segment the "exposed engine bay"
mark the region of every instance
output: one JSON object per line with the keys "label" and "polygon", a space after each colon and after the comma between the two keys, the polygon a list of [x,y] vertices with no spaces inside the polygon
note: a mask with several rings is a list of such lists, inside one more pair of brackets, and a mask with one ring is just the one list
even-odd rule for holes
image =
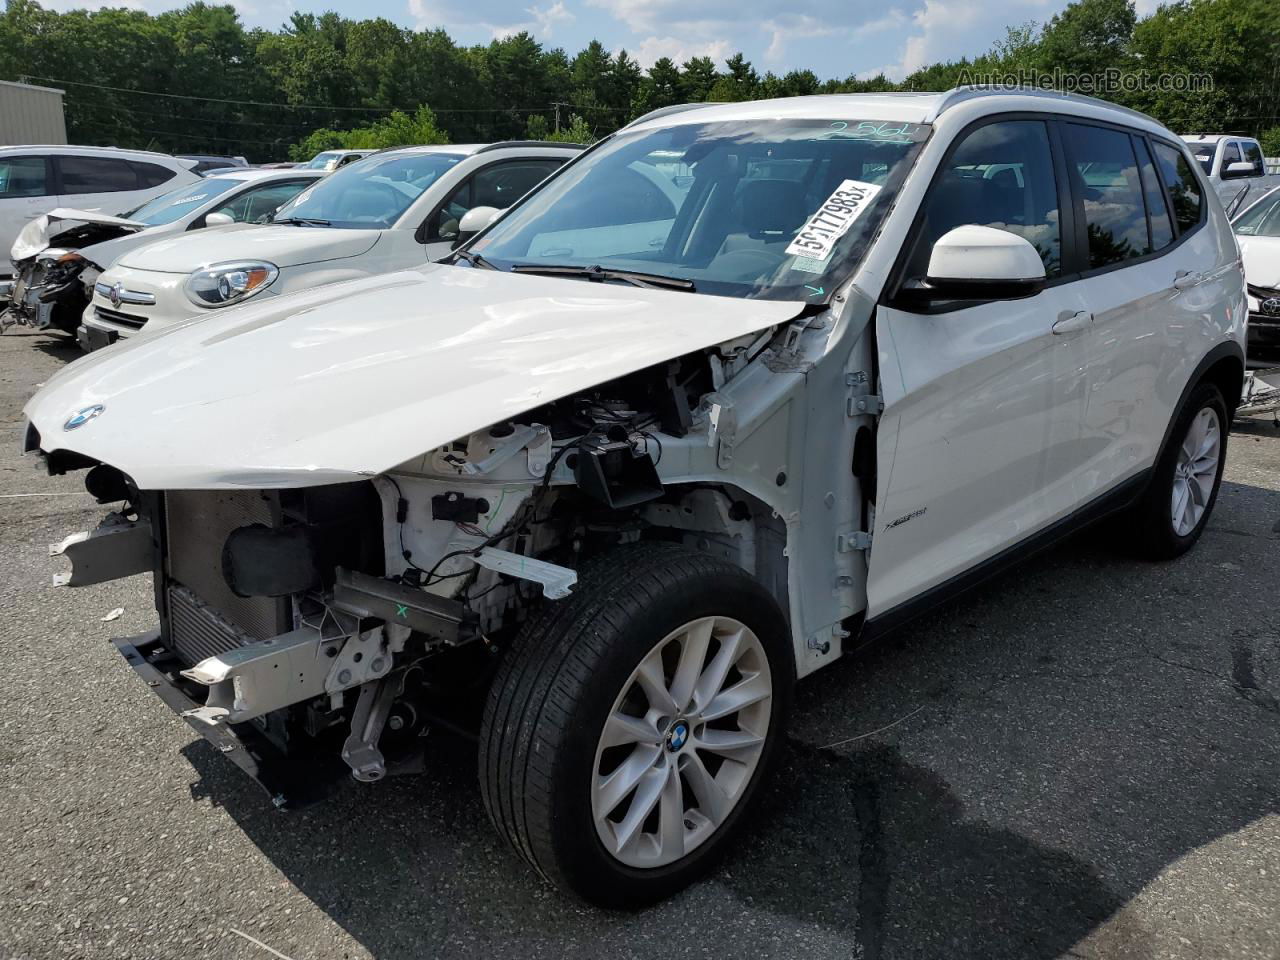
{"label": "exposed engine bay", "polygon": [[91,466],[85,485],[103,503],[124,501],[125,507],[89,534],[77,534],[52,549],[73,563],[63,582],[75,586],[154,569],[161,628],[156,635],[118,643],[127,660],[167,688],[165,698],[187,721],[263,784],[281,804],[305,802],[322,767],[371,783],[393,772],[417,770],[425,732],[433,726],[470,730],[497,655],[535,606],[569,596],[583,562],[616,546],[648,538],[682,542],[727,558],[758,576],[787,607],[786,521],[764,499],[722,483],[665,483],[659,468],[697,454],[728,466],[734,457],[733,403],[718,391],[766,357],[783,372],[797,360],[797,336],[826,324],[808,315],[787,328],[773,328],[650,367],[542,406],[466,436],[369,480],[290,489],[138,491],[118,469],[61,450],[44,455],[53,473]]}
{"label": "exposed engine bay", "polygon": [[[343,315],[344,294],[229,313],[222,331],[208,322],[120,348],[110,363],[88,359],[68,369],[29,406],[26,444],[54,474],[86,469],[86,488],[105,504],[124,504],[93,532],[74,535],[52,549],[72,566],[61,580],[72,587],[153,571],[160,630],[116,643],[133,668],[187,723],[263,785],[279,805],[305,803],[320,785],[348,775],[367,783],[420,767],[427,731],[444,729],[474,736],[491,682],[523,625],[572,595],[581,571],[596,559],[655,540],[716,557],[749,573],[788,615],[796,673],[804,675],[835,659],[866,603],[866,554],[874,498],[873,403],[855,401],[871,392],[870,301],[851,287],[838,313],[827,306],[708,298],[696,324],[663,307],[689,303],[684,294],[606,286],[588,291],[574,281],[430,268],[441,272],[444,292],[469,304],[455,315],[442,303],[430,325],[401,317],[399,303],[417,288],[394,275],[350,285],[349,297],[376,283],[387,305],[365,310],[363,325]],[[373,329],[386,345],[392,321],[404,332],[381,377],[349,362],[343,337]],[[288,360],[266,343],[315,344],[293,380],[268,380],[243,367],[249,358]],[[370,387],[315,416],[325,398],[315,371],[343,376],[350,368]],[[147,408],[144,394],[93,384],[134,368],[167,405]],[[242,382],[265,387],[254,423],[236,421],[226,405],[246,403]],[[510,288],[510,304],[484,308],[504,325],[475,328],[469,301],[499,299]],[[235,429],[213,436],[196,424],[206,416]],[[637,342],[626,311],[647,323],[651,336]],[[436,398],[417,413],[428,375]],[[421,354],[403,350],[408,336],[421,337]],[[218,374],[224,355],[240,379]],[[240,348],[240,336],[260,342],[253,352]],[[423,438],[451,435],[422,452]],[[815,395],[849,401],[809,405]],[[447,399],[454,381],[466,402]],[[144,439],[163,428],[165,444]]]}
{"label": "exposed engine bay", "polygon": [[137,232],[147,225],[112,217],[100,217],[101,222],[78,222],[69,216],[77,212],[56,210],[39,218],[24,228],[13,248],[14,285],[9,306],[0,316],[0,329],[16,324],[42,330],[51,328],[74,335],[80,324],[82,314],[92,297],[94,286],[105,265],[95,260],[93,251],[85,249]]}

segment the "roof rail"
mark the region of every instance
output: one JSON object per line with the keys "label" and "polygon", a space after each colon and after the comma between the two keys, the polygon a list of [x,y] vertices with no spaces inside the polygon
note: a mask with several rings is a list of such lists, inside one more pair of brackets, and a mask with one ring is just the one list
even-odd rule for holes
{"label": "roof rail", "polygon": [[717,102],[692,102],[687,103],[671,105],[653,110],[646,113],[626,124],[624,128],[669,115],[675,114],[706,107],[722,105]]}
{"label": "roof rail", "polygon": [[501,149],[516,148],[533,148],[542,147],[575,149],[584,150],[586,145],[543,140],[507,140],[488,144],[480,147],[474,151],[474,155]]}
{"label": "roof rail", "polygon": [[959,86],[945,92],[937,103],[933,112],[926,122],[931,122],[947,110],[961,103],[986,96],[1001,95],[1031,96],[1048,100],[1073,102],[1098,106],[1160,125],[1158,121],[1145,113],[1101,99],[1080,94],[1045,89],[1033,86],[993,84]]}

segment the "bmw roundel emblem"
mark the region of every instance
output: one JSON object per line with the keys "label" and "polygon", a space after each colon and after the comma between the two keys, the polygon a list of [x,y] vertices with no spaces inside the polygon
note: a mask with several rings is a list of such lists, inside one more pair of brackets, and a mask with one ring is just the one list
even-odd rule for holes
{"label": "bmw roundel emblem", "polygon": [[688,740],[689,732],[688,723],[682,720],[672,726],[667,737],[667,750],[674,752],[680,750]]}
{"label": "bmw roundel emblem", "polygon": [[96,404],[82,408],[67,419],[62,428],[67,431],[76,429],[84,425],[104,412],[105,406],[101,404]]}

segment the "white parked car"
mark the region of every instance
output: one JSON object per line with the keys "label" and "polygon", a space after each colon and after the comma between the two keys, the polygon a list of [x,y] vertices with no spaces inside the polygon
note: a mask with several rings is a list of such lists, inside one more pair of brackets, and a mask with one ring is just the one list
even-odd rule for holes
{"label": "white parked car", "polygon": [[[0,251],[8,251],[26,223],[59,206],[117,214],[180,185],[201,179],[190,169],[195,163],[152,152],[81,146],[0,146]],[[0,279],[11,276],[10,264],[0,259]]]}
{"label": "white parked car", "polygon": [[793,682],[1093,519],[1123,513],[1133,548],[1157,560],[1179,556],[1201,536],[1215,502],[1244,361],[1245,288],[1228,220],[1183,143],[1151,118],[1092,99],[962,89],[946,94],[825,96],[659,111],[610,136],[523,199],[447,262],[260,302],[110,350],[59,372],[27,405],[26,445],[56,472],[87,468],[86,485],[103,502],[127,502],[98,529],[61,544],[71,585],[154,572],[160,629],[115,643],[152,690],[284,804],[304,802],[334,754],[365,784],[408,767],[432,724],[476,725],[482,797],[497,829],[543,877],[594,903],[636,905],[672,893],[748,838],[744,818],[781,753]]}
{"label": "white parked car", "polygon": [[1243,257],[1245,276],[1248,287],[1249,325],[1248,334],[1248,358],[1253,365],[1269,367],[1280,366],[1280,186],[1270,191],[1236,217],[1233,225]]}
{"label": "white parked car", "polygon": [[[245,225],[206,233],[175,236],[128,251],[99,279],[99,290],[84,313],[83,324],[93,337],[128,336],[145,327],[148,333],[192,316],[207,316],[224,307],[332,283],[411,267],[449,255],[459,238],[461,217],[473,207],[505,207],[581,151],[581,147],[516,141],[492,144],[413,147],[384,151],[342,169],[297,196],[265,226]],[[105,291],[120,289],[120,303],[113,302]]]}
{"label": "white parked car", "polygon": [[86,351],[109,344],[117,338],[116,327],[127,327],[127,310],[133,299],[104,283],[101,296],[112,305],[98,309],[108,320],[102,326],[81,327],[81,318],[103,271],[125,252],[164,237],[213,226],[265,222],[275,210],[325,175],[318,171],[272,171],[243,168],[184,184],[117,217],[75,209],[58,208],[27,223],[12,247],[11,259],[17,275],[11,303],[1,321],[77,333]]}

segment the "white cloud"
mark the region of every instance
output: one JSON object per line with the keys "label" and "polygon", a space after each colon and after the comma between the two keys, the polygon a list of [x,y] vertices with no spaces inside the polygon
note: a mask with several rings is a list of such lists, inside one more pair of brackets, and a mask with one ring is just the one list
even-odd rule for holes
{"label": "white cloud", "polygon": [[721,39],[702,42],[692,42],[671,36],[649,36],[641,41],[637,48],[629,54],[638,62],[643,69],[649,69],[659,58],[668,57],[678,65],[694,57],[709,57],[719,64],[731,54],[729,41]]}
{"label": "white cloud", "polygon": [[553,35],[554,25],[558,23],[569,23],[576,19],[574,14],[567,9],[563,0],[559,0],[545,9],[534,6],[527,8],[526,12],[532,16],[537,25],[537,32],[540,36],[549,37]]}
{"label": "white cloud", "polygon": [[113,8],[118,8],[134,10],[146,10],[148,5],[141,0],[46,0],[41,5],[47,9],[59,12],[81,9],[94,10]]}
{"label": "white cloud", "polygon": [[761,28],[770,35],[770,43],[764,55],[765,60],[776,64],[783,59],[788,41],[797,38],[810,38],[846,32],[846,28],[840,27],[806,14],[784,14],[776,19],[767,20],[761,24]]}
{"label": "white cloud", "polygon": [[544,38],[552,37],[556,24],[571,23],[576,19],[563,0],[558,0],[544,8],[536,5],[523,9],[530,19],[513,22],[499,22],[496,17],[486,20],[486,13],[501,15],[505,10],[492,9],[485,11],[486,7],[506,7],[506,4],[469,4],[466,9],[454,5],[447,0],[442,3],[435,0],[408,0],[407,9],[418,29],[431,29],[435,28],[477,30],[487,33],[494,39],[502,39],[525,31]]}

